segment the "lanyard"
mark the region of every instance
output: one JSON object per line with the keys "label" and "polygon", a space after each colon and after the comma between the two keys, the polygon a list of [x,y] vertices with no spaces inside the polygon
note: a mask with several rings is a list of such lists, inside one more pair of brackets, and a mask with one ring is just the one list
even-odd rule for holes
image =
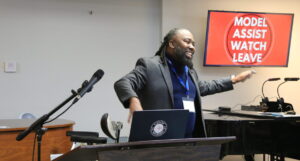
{"label": "lanyard", "polygon": [[186,79],[185,83],[182,78],[178,75],[176,70],[172,62],[168,59],[167,60],[167,61],[170,65],[172,71],[176,76],[179,82],[186,91],[186,96],[189,97],[189,90],[188,75],[188,67],[186,66],[184,66],[184,70],[186,78]]}

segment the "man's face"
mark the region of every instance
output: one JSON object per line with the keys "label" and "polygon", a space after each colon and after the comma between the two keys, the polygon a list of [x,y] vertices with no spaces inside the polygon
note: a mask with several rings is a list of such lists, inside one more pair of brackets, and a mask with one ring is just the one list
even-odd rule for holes
{"label": "man's face", "polygon": [[190,31],[186,30],[179,30],[170,42],[171,43],[170,46],[172,46],[174,50],[172,51],[174,51],[172,55],[173,59],[179,64],[182,65],[186,65],[190,67],[194,66],[193,65],[192,60],[195,50],[194,44],[195,44],[193,35],[192,35]]}

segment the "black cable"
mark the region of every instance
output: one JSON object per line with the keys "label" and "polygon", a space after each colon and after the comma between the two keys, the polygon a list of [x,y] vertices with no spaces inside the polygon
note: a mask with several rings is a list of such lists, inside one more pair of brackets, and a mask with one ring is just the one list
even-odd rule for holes
{"label": "black cable", "polygon": [[35,147],[37,135],[37,133],[35,133],[34,141],[33,146],[32,160],[33,161],[34,161],[34,159]]}
{"label": "black cable", "polygon": [[256,96],[250,101],[246,103],[241,104],[237,104],[232,107],[232,110],[236,110],[236,109],[239,105],[243,106],[241,105],[247,105],[253,102],[259,97],[261,97],[261,95],[258,95]]}
{"label": "black cable", "polygon": [[72,107],[73,104],[74,106],[75,102],[74,102],[61,113],[54,118],[50,120],[45,122],[45,123],[49,123],[55,120],[67,111]]}

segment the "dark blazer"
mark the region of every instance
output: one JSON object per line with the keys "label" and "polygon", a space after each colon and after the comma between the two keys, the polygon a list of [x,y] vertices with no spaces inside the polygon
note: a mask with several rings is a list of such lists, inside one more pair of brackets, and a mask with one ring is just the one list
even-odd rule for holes
{"label": "dark blazer", "polygon": [[[144,110],[165,109],[173,109],[173,89],[171,77],[168,65],[158,56],[155,56],[150,58],[140,58],[137,62],[134,70],[116,82],[114,85],[115,90],[120,101],[121,101],[125,108],[129,108],[129,98],[134,97],[138,97]],[[194,137],[206,137],[206,132],[201,107],[201,101],[200,96],[203,96],[233,89],[232,83],[229,77],[224,79],[209,81],[199,81],[198,77],[194,69],[190,69],[189,73],[196,87],[197,97],[196,95],[195,101],[196,121],[194,133]]]}

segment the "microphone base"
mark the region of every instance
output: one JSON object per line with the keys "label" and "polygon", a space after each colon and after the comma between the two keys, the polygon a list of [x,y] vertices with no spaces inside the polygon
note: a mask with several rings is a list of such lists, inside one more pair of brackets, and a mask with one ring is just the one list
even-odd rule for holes
{"label": "microphone base", "polygon": [[260,106],[262,111],[265,112],[281,112],[294,111],[292,104],[283,102],[274,101],[271,101],[267,102],[260,102]]}

